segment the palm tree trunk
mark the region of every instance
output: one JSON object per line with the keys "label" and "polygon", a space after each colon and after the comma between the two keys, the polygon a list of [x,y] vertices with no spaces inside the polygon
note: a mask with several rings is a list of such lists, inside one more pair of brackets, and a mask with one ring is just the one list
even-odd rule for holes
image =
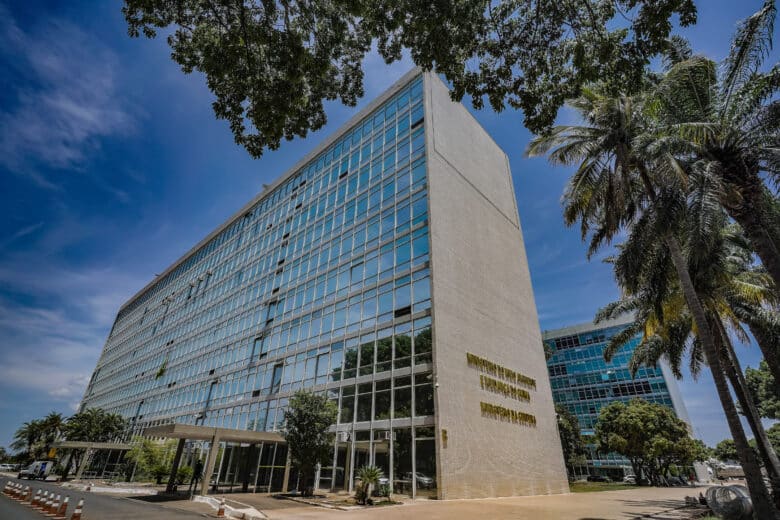
{"label": "palm tree trunk", "polygon": [[725,351],[725,357],[723,361],[727,376],[730,381],[749,426],[753,432],[757,447],[769,475],[775,506],[780,508],[780,461],[769,440],[753,401],[749,397],[745,380],[737,357],[734,351],[732,343],[722,323],[719,318],[719,328]]}
{"label": "palm tree trunk", "polygon": [[[765,487],[758,462],[752,450],[749,446],[738,414],[728,387],[720,361],[719,349],[707,319],[705,311],[694,285],[679,243],[670,233],[665,238],[675,270],[680,282],[683,294],[697,328],[697,334],[707,364],[710,368],[718,396],[725,414],[727,421],[746,479],[747,486],[753,502],[755,520],[780,520],[780,514],[773,504]],[[648,172],[640,162],[639,168],[640,176],[651,202],[655,203],[657,198]]]}
{"label": "palm tree trunk", "polygon": [[673,264],[680,280],[684,296],[697,328],[697,334],[707,364],[710,368],[718,395],[745,475],[747,486],[751,496],[756,520],[780,520],[780,515],[771,500],[764,484],[758,461],[749,445],[729,389],[720,360],[719,349],[720,342],[716,343],[717,337],[713,335],[704,310],[691,278],[679,244],[674,237],[667,235],[666,241],[669,248]]}

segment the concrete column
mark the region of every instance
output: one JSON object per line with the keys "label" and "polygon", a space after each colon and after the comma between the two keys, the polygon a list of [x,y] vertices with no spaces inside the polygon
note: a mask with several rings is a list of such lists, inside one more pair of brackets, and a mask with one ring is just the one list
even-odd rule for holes
{"label": "concrete column", "polygon": [[211,438],[211,445],[206,464],[204,468],[203,478],[201,484],[201,495],[205,496],[207,495],[211,477],[213,473],[219,448],[220,438],[216,435]]}
{"label": "concrete column", "polygon": [[87,466],[92,452],[91,448],[87,448],[84,453],[82,461],[78,469],[76,474],[75,479],[81,479],[83,473]]}
{"label": "concrete column", "polygon": [[287,452],[288,450],[285,466],[284,474],[283,478],[282,491],[280,492],[284,493],[288,492],[289,485],[289,481],[291,466],[291,460],[289,446]]}
{"label": "concrete column", "polygon": [[176,484],[176,480],[179,467],[185,443],[186,439],[181,438],[178,443],[170,474],[166,488],[166,493],[172,493]]}

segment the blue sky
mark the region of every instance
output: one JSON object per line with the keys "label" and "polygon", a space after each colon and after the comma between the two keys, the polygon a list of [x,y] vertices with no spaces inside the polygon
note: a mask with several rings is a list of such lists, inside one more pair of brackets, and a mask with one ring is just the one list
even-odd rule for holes
{"label": "blue sky", "polygon": [[[215,120],[210,105],[213,98],[200,75],[184,75],[170,59],[165,40],[129,39],[118,2],[0,2],[0,200],[5,216],[0,222],[0,446],[8,445],[17,426],[54,410],[69,415],[78,404],[119,305],[187,250],[348,119],[357,110],[330,103],[328,126],[304,139],[286,143],[256,161],[234,144],[226,122]],[[544,330],[592,319],[597,309],[619,296],[609,268],[597,258],[587,262],[578,231],[563,226],[559,200],[569,170],[549,167],[543,159],[524,159],[521,154],[530,137],[518,112],[483,110],[474,114],[510,157],[541,325]],[[735,22],[758,9],[761,1],[701,0],[699,25],[683,32],[699,52],[720,60],[726,53]],[[680,385],[697,433],[710,445],[727,436],[727,428],[710,378],[704,375],[695,383],[688,376]],[[366,60],[366,94],[361,107],[411,67],[409,61],[386,66],[376,55]],[[738,349],[744,365],[756,366],[761,356],[756,346]]]}

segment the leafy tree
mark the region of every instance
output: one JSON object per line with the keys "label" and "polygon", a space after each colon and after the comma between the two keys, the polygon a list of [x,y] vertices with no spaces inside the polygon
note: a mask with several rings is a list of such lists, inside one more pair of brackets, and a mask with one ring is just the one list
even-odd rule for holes
{"label": "leafy tree", "polygon": [[137,436],[131,442],[133,446],[125,455],[125,460],[135,465],[135,471],[137,475],[149,477],[153,477],[158,485],[161,483],[163,478],[169,475],[175,452],[177,441],[173,439],[166,442],[162,442],[154,441],[148,438]]}
{"label": "leafy tree", "polygon": [[606,453],[613,452],[623,455],[631,462],[633,470],[638,477],[643,475],[652,483],[656,485],[662,484],[672,465],[686,466],[697,460],[702,460],[707,454],[701,450],[701,444],[695,442],[690,438],[686,423],[675,416],[672,410],[667,407],[639,399],[634,399],[628,403],[614,402],[602,408],[594,431],[599,451]]}
{"label": "leafy tree", "polygon": [[769,371],[767,363],[761,360],[758,369],[747,368],[745,372],[745,378],[752,398],[761,416],[772,419],[780,419],[780,386]]}
{"label": "leafy tree", "polygon": [[780,423],[775,423],[767,430],[767,434],[773,447],[774,447],[775,451],[780,451]]}
{"label": "leafy tree", "polygon": [[555,408],[558,423],[558,427],[564,458],[569,479],[572,480],[575,478],[575,467],[585,465],[585,446],[580,432],[580,428],[577,417],[572,413],[563,405],[557,404]]}
{"label": "leafy tree", "polygon": [[352,107],[364,93],[362,62],[375,40],[380,55],[389,63],[400,59],[405,47],[417,65],[443,73],[452,84],[455,100],[469,94],[475,107],[482,108],[485,97],[496,111],[508,106],[522,109],[527,127],[537,132],[550,126],[564,100],[577,95],[582,84],[609,77],[614,88],[637,88],[645,65],[666,47],[674,16],[683,27],[696,22],[694,0],[576,0],[564,3],[554,0],[513,1],[414,2],[403,0],[368,0],[346,1],[298,0],[293,2],[188,0],[126,0],[123,9],[130,36],[155,37],[160,29],[168,29],[171,55],[185,73],[202,72],[216,99],[212,104],[216,116],[229,122],[234,139],[256,158],[266,148],[277,149],[282,138],[290,139],[321,127],[327,122],[323,101],[337,99]]}
{"label": "leafy tree", "polygon": [[713,456],[719,460],[724,461],[738,461],[739,459],[734,441],[730,439],[726,439],[719,442],[715,447],[713,451]]}
{"label": "leafy tree", "polygon": [[283,433],[289,449],[292,464],[297,468],[301,476],[299,483],[299,490],[305,495],[311,495],[311,486],[317,465],[327,463],[332,454],[333,436],[329,429],[336,421],[338,411],[335,403],[327,398],[327,396],[306,391],[299,391],[291,397],[288,409],[284,413],[284,424]]}

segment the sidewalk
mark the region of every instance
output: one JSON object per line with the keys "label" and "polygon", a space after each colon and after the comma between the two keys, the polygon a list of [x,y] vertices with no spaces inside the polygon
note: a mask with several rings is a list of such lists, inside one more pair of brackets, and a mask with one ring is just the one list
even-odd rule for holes
{"label": "sidewalk", "polygon": [[478,518],[497,520],[531,519],[536,520],[630,520],[638,517],[655,515],[675,508],[684,507],[684,496],[696,496],[707,487],[663,488],[649,488],[561,495],[487,499],[439,501],[433,500],[418,500],[401,505],[346,511],[331,510],[272,498],[267,495],[239,494],[231,495],[234,499],[252,506],[266,514],[270,520],[316,519],[321,520],[408,520],[412,518],[424,518],[428,520],[471,520]]}

